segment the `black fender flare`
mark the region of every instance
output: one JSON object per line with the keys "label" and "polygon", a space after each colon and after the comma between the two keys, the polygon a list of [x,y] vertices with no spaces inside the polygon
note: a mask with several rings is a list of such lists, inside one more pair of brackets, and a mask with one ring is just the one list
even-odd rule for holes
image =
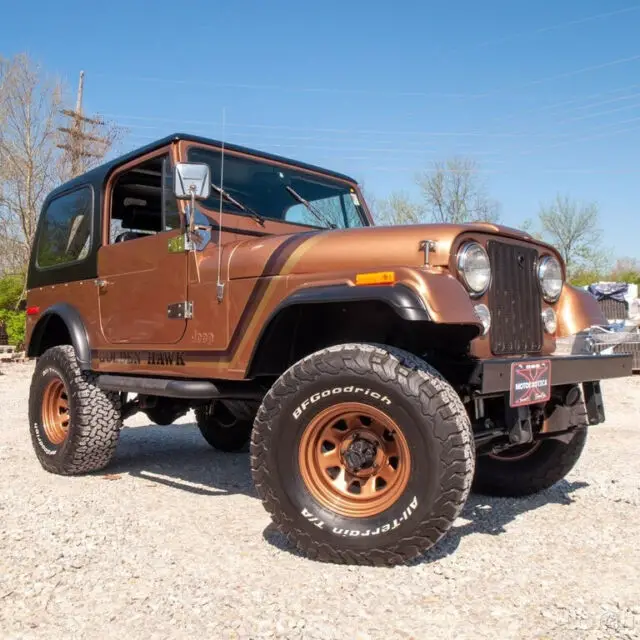
{"label": "black fender flare", "polygon": [[276,317],[279,312],[288,307],[301,304],[370,301],[377,301],[385,303],[398,315],[405,320],[412,321],[430,321],[431,317],[424,303],[417,294],[408,287],[402,284],[390,286],[373,285],[369,286],[351,286],[344,284],[304,288],[296,291],[291,295],[283,300],[273,311],[266,325]]}
{"label": "black fender flare", "polygon": [[56,303],[44,311],[33,330],[27,353],[30,358],[39,355],[40,347],[44,333],[51,318],[58,317],[63,321],[68,331],[81,370],[89,370],[91,366],[91,352],[87,332],[81,316],[77,309],[67,303]]}
{"label": "black fender flare", "polygon": [[299,289],[281,301],[272,311],[263,326],[253,346],[251,355],[247,364],[247,370],[249,377],[268,332],[282,312],[289,308],[314,304],[365,302],[375,301],[384,303],[402,319],[414,322],[428,322],[432,320],[426,306],[416,292],[402,284],[379,286],[372,285],[364,286],[355,286],[344,284],[315,286]]}

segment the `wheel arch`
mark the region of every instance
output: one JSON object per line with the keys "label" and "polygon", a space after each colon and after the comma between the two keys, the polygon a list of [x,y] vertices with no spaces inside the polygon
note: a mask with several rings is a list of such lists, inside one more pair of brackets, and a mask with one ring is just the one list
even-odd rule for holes
{"label": "wheel arch", "polygon": [[357,341],[381,342],[409,350],[422,339],[426,341],[439,337],[455,338],[454,342],[466,345],[480,333],[476,324],[445,324],[434,322],[421,298],[409,287],[398,284],[393,286],[364,286],[334,285],[304,288],[295,292],[277,305],[265,323],[256,341],[247,369],[247,376],[278,375],[300,358],[316,350],[335,344]]}
{"label": "wheel arch", "polygon": [[68,303],[57,303],[45,310],[32,331],[27,350],[27,357],[38,357],[48,349],[54,346],[69,344],[73,347],[81,370],[89,370],[91,366],[91,355],[88,336],[81,316],[77,309]]}

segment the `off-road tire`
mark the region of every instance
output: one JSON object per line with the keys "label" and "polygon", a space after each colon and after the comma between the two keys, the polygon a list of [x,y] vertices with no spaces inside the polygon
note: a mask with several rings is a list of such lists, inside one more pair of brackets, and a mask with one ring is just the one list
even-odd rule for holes
{"label": "off-road tire", "polygon": [[479,457],[476,463],[476,472],[473,485],[473,491],[480,494],[499,497],[525,497],[542,491],[551,487],[564,478],[573,468],[582,454],[587,439],[587,429],[582,426],[563,438],[569,440],[550,439],[542,440],[530,454],[519,459],[509,460],[484,455]]}
{"label": "off-road tire", "polygon": [[[73,346],[63,345],[50,348],[38,358],[30,387],[29,408],[30,434],[36,455],[43,468],[49,472],[61,475],[78,475],[102,469],[110,463],[115,453],[121,427],[121,401],[119,393],[102,391],[96,384],[97,376],[93,373],[80,371]],[[57,379],[62,381],[68,401],[69,424],[66,436],[62,442],[54,443],[48,437],[43,425],[43,399],[46,388]]]}
{"label": "off-road tire", "polygon": [[230,453],[239,452],[247,449],[247,445],[250,439],[253,422],[247,419],[232,419],[229,413],[220,402],[215,401],[207,405],[196,407],[195,412],[198,427],[203,437],[211,447],[219,451]]}
{"label": "off-road tire", "polygon": [[[308,557],[334,563],[368,565],[393,565],[403,563],[420,556],[444,536],[460,513],[469,493],[474,469],[475,456],[470,421],[459,396],[437,371],[425,362],[409,353],[388,346],[356,343],[329,347],[308,356],[291,367],[278,379],[264,398],[255,420],[251,441],[251,468],[256,490],[279,530]],[[403,493],[385,510],[370,517],[349,518],[329,509],[316,500],[302,478],[298,449],[304,433],[315,416],[339,403],[351,403],[355,401],[381,411],[400,425],[411,452],[409,480]],[[314,399],[300,411],[308,399]]]}

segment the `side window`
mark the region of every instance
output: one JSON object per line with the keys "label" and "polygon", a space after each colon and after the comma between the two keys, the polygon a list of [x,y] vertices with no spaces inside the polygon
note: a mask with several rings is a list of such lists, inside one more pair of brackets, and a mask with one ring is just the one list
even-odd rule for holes
{"label": "side window", "polygon": [[173,194],[173,169],[169,154],[148,160],[126,171],[118,176],[113,187],[111,210],[110,233],[109,244],[134,240],[161,232],[180,228],[180,219],[177,201]]}
{"label": "side window", "polygon": [[43,214],[43,219],[38,242],[37,263],[38,267],[43,268],[52,267],[85,259],[90,250],[93,206],[92,190],[88,187],[84,187],[56,198],[50,202]]}

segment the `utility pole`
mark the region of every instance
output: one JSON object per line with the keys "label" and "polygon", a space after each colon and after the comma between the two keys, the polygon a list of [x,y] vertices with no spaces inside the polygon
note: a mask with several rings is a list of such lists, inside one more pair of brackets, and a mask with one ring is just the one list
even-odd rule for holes
{"label": "utility pole", "polygon": [[84,116],[82,107],[84,83],[84,71],[80,71],[76,105],[75,110],[62,109],[61,113],[70,118],[71,122],[68,127],[59,127],[58,131],[66,136],[66,143],[56,145],[68,153],[72,177],[79,175],[83,170],[82,159],[89,157],[100,158],[104,156],[104,152],[100,153],[93,143],[109,145],[109,139],[92,135],[85,133],[85,124],[100,126],[104,125],[104,121]]}

